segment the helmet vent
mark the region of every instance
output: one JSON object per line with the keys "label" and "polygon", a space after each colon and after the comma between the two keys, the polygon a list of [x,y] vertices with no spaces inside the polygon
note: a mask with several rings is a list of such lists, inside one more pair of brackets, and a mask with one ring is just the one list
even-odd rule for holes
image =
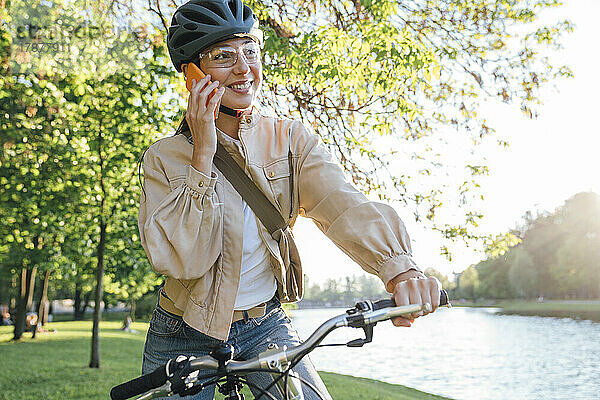
{"label": "helmet vent", "polygon": [[182,15],[186,18],[197,23],[214,26],[218,26],[219,24],[214,20],[208,16],[205,15],[201,13],[196,12],[189,10],[184,10],[186,11],[182,11]]}
{"label": "helmet vent", "polygon": [[236,17],[237,17],[237,2],[235,1],[229,0],[228,3],[228,5],[231,11],[233,16]]}
{"label": "helmet vent", "polygon": [[243,9],[243,20],[245,21],[253,15],[253,13],[251,9],[247,6],[244,6]]}
{"label": "helmet vent", "polygon": [[176,48],[183,46],[206,35],[206,33],[202,32],[188,32],[184,34],[183,34],[176,39],[173,44],[173,47]]}
{"label": "helmet vent", "polygon": [[227,20],[227,18],[225,15],[223,10],[214,3],[212,2],[207,2],[202,4],[202,6],[208,9],[219,16],[220,17],[225,20]]}
{"label": "helmet vent", "polygon": [[193,23],[187,23],[183,25],[184,27],[185,28],[192,31],[197,29],[197,25]]}

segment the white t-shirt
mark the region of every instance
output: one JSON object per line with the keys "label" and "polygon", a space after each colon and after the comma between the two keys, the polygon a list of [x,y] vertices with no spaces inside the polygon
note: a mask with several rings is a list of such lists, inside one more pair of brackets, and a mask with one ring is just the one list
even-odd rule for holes
{"label": "white t-shirt", "polygon": [[[277,283],[270,264],[270,257],[269,250],[263,242],[259,234],[257,223],[257,218],[252,210],[242,198],[243,206],[244,223],[243,240],[243,252],[242,257],[240,282],[234,307],[235,310],[247,310],[253,307],[269,300],[273,297],[277,289]],[[220,137],[222,141],[230,143],[236,146],[241,154],[243,154],[241,141],[231,137],[217,128],[217,133]]]}
{"label": "white t-shirt", "polygon": [[235,310],[246,310],[269,300],[273,297],[277,289],[277,285],[276,280],[270,265],[270,256],[269,251],[259,235],[256,216],[250,207],[242,199],[243,203],[244,224],[243,241],[243,249],[240,282],[234,307]]}

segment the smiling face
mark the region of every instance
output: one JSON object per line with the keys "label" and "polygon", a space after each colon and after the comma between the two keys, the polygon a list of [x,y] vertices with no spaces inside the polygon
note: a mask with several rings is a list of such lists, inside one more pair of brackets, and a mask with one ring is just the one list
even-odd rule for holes
{"label": "smiling face", "polygon": [[230,48],[235,50],[238,54],[237,61],[231,66],[226,67],[220,66],[213,62],[208,55],[203,56],[200,61],[200,66],[203,72],[211,75],[211,80],[220,82],[219,87],[226,87],[225,92],[222,97],[221,104],[236,110],[246,109],[252,106],[262,83],[262,65],[260,56],[257,62],[249,63],[242,54],[242,49],[246,45],[253,43],[252,39],[246,38],[236,38],[227,40],[210,47],[205,54],[214,49],[225,48]]}

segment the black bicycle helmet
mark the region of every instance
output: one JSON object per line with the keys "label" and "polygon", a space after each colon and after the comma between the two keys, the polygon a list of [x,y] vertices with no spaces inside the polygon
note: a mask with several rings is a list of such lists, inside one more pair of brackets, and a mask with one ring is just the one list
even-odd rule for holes
{"label": "black bicycle helmet", "polygon": [[258,20],[251,9],[239,0],[191,0],[178,8],[173,15],[167,38],[167,46],[172,61],[177,71],[182,72],[181,65],[189,62],[196,58],[203,50],[212,45],[226,39],[238,36],[247,36],[252,38],[262,45],[263,37],[262,31],[258,27]]}

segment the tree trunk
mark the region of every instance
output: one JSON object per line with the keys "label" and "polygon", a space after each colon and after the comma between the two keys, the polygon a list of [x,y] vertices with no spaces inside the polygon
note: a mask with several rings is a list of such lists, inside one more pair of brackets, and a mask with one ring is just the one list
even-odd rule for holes
{"label": "tree trunk", "polygon": [[[48,285],[50,273],[50,270],[46,270],[44,276],[41,294],[40,296],[38,312],[38,327],[44,326],[47,322],[48,318],[48,295],[47,297],[48,289]],[[35,332],[33,336],[35,338]]]}
{"label": "tree trunk", "polygon": [[78,280],[75,284],[74,303],[74,305],[73,320],[77,321],[83,319],[80,313],[81,302],[82,292],[81,284]]}
{"label": "tree trunk", "polygon": [[30,276],[28,282],[28,290],[27,296],[26,311],[28,312],[33,311],[31,308],[33,304],[33,300],[35,284],[36,280],[37,266],[34,266],[31,270]]}
{"label": "tree trunk", "polygon": [[99,213],[99,218],[100,236],[97,248],[96,290],[95,291],[95,304],[93,320],[92,336],[90,368],[100,368],[100,349],[99,326],[101,318],[101,305],[103,294],[104,258],[107,222],[106,202],[107,194],[103,175],[104,167],[103,146],[102,121],[100,121],[98,133],[98,161],[100,169],[100,173],[98,174],[100,189],[102,193],[100,202]]}
{"label": "tree trunk", "polygon": [[96,279],[95,302],[93,321],[92,336],[90,368],[100,368],[100,352],[99,329],[99,325],[101,318],[101,305],[103,294],[104,261],[103,256],[105,243],[106,227],[102,215],[100,218],[100,238],[97,250],[97,262]]}
{"label": "tree trunk", "polygon": [[47,292],[48,280],[50,271],[46,269],[42,283],[42,290],[40,291],[39,298],[37,302],[38,309],[37,312],[38,317],[36,325],[32,333],[32,339],[36,338],[38,330],[41,328],[42,324],[43,317],[45,313],[47,300]]}
{"label": "tree trunk", "polygon": [[17,280],[16,276],[13,275],[11,278],[11,286],[10,295],[9,306],[9,310],[12,315],[12,311],[16,309],[17,303],[16,292],[17,294]]}
{"label": "tree trunk", "polygon": [[134,299],[132,298],[131,297],[130,306],[130,314],[132,321],[135,321],[136,303]]}
{"label": "tree trunk", "polygon": [[28,283],[28,276],[30,272],[27,268],[22,268],[20,280],[20,294],[17,303],[16,307],[16,311],[14,323],[14,331],[13,340],[18,340],[21,338],[24,331],[26,308],[26,300],[28,296],[27,292],[28,288],[27,281]]}
{"label": "tree trunk", "polygon": [[89,305],[93,291],[86,292],[82,300],[82,295],[83,291],[81,283],[76,283],[74,306],[74,320],[85,320],[85,313]]}
{"label": "tree trunk", "polygon": [[90,291],[86,293],[84,297],[83,305],[80,312],[81,316],[81,320],[85,318],[85,313],[87,309],[89,306],[91,297],[93,292],[91,291]]}
{"label": "tree trunk", "polygon": [[25,330],[25,326],[26,314],[31,306],[37,268],[36,266],[31,269],[23,268],[21,272],[21,290],[17,305],[17,312],[15,318],[15,322],[13,340],[20,340]]}

